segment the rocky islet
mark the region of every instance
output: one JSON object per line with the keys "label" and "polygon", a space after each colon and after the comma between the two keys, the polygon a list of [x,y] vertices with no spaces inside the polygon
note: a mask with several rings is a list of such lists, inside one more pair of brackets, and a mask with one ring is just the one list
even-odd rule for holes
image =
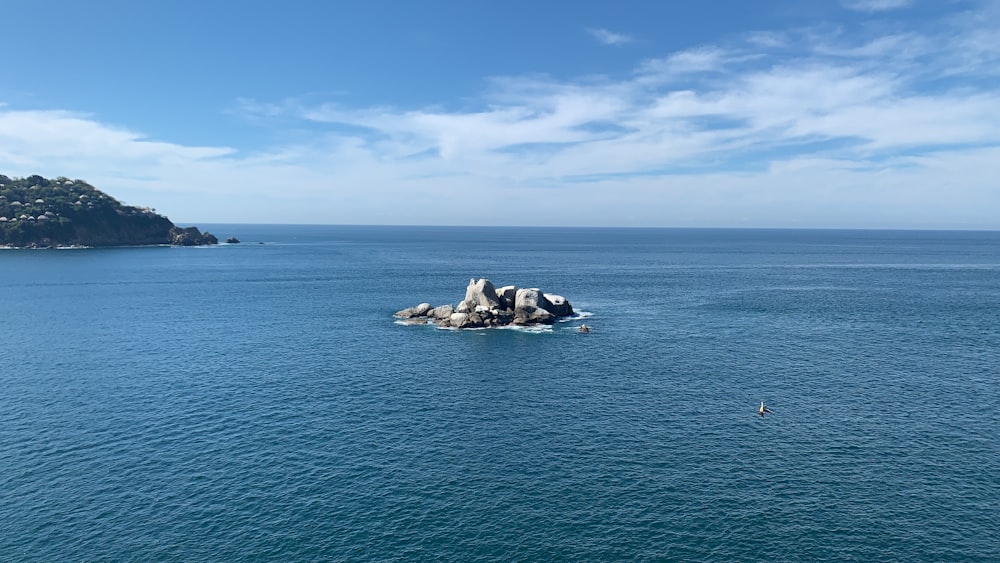
{"label": "rocky islet", "polygon": [[519,288],[513,285],[497,288],[487,278],[473,279],[469,281],[464,299],[455,306],[448,304],[435,307],[428,303],[422,303],[396,312],[394,316],[408,323],[418,324],[433,323],[440,327],[461,329],[499,327],[511,325],[524,326],[553,324],[557,319],[574,315],[573,308],[569,301],[560,295],[544,293],[539,288]]}

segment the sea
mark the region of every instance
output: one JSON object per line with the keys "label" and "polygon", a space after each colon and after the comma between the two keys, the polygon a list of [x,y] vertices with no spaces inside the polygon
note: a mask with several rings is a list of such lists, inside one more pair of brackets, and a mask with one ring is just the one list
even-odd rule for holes
{"label": "sea", "polygon": [[[1000,232],[940,231],[201,225],[221,238],[236,236],[243,242],[208,247],[0,250],[0,561],[940,561],[1000,561]],[[458,331],[397,322],[392,313],[419,303],[458,304],[470,280],[486,277],[497,286],[533,287],[568,298],[577,314],[549,327]],[[772,413],[758,416],[762,400]]]}

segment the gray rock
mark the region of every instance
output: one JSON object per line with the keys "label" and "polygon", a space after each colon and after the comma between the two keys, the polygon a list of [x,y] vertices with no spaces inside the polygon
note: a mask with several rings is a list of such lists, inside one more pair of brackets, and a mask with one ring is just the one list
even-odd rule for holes
{"label": "gray rock", "polygon": [[548,310],[552,308],[552,304],[548,301],[540,290],[536,288],[519,288],[516,292],[513,323],[519,325],[542,324],[550,324],[554,323],[556,316]]}
{"label": "gray rock", "polygon": [[456,312],[451,315],[449,319],[449,326],[456,328],[462,328],[468,321],[469,313],[460,312]]}
{"label": "gray rock", "polygon": [[475,310],[476,307],[483,306],[489,309],[499,308],[499,301],[496,290],[492,283],[488,279],[482,278],[477,281],[472,278],[466,290],[465,300],[463,300],[471,310]]}
{"label": "gray rock", "polygon": [[484,312],[476,312],[468,314],[467,324],[461,328],[479,328],[485,326],[488,318],[488,315]]}
{"label": "gray rock", "polygon": [[548,311],[558,317],[566,316],[570,316],[574,314],[572,307],[568,301],[563,296],[551,294],[543,294],[546,300],[551,304],[551,308],[547,308]]}
{"label": "gray rock", "polygon": [[398,318],[404,318],[402,319],[410,318],[427,316],[432,309],[432,306],[428,303],[422,303],[416,306],[404,309],[395,313],[394,316]]}
{"label": "gray rock", "polygon": [[496,290],[499,303],[499,309],[504,310],[513,310],[514,308],[517,288],[511,284],[500,288]]}
{"label": "gray rock", "polygon": [[495,315],[493,319],[495,326],[504,326],[512,324],[514,318],[514,314],[512,309],[502,311],[498,311]]}
{"label": "gray rock", "polygon": [[431,310],[427,315],[431,317],[438,320],[445,319],[449,319],[454,312],[454,308],[451,304],[447,304],[435,308]]}

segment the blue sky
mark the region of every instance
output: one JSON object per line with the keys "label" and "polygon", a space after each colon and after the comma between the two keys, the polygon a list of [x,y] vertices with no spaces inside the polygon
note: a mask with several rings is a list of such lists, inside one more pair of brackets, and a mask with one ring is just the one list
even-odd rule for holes
{"label": "blue sky", "polygon": [[170,2],[7,0],[0,7],[0,174],[80,177],[127,203],[153,207],[177,222],[487,225],[916,228],[1000,228],[1000,10],[999,0],[747,0],[578,2],[375,1],[370,2],[174,0]]}

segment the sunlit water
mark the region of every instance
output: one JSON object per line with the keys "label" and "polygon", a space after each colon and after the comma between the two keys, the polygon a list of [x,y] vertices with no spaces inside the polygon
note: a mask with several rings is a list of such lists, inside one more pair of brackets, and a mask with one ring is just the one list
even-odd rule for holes
{"label": "sunlit water", "polygon": [[[0,561],[427,560],[1000,561],[1000,233],[917,232],[209,226],[221,238],[236,234],[244,243],[214,247],[0,251]],[[594,330],[580,335],[577,318],[540,331],[499,330],[453,331],[395,324],[392,312],[422,302],[457,304],[471,276],[565,295]],[[762,419],[754,413],[763,399],[775,413]]]}

